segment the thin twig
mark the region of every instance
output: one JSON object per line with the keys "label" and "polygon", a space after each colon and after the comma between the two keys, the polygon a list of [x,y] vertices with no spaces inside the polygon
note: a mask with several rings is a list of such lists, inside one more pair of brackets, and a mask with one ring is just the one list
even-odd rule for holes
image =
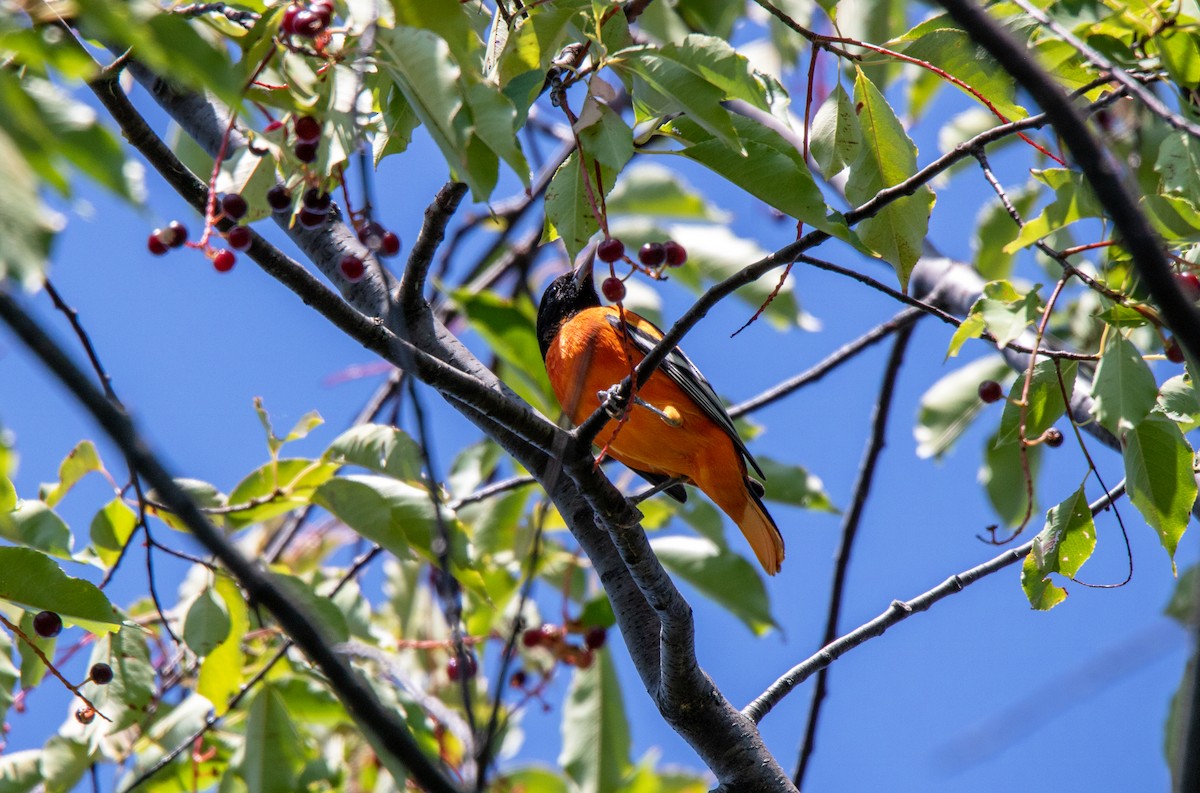
{"label": "thin twig", "polygon": [[[844,517],[838,546],[834,559],[834,568],[822,645],[827,645],[836,638],[851,556],[861,519],[869,497],[880,457],[886,441],[887,428],[896,383],[914,327],[910,322],[898,331],[884,373],[872,420],[872,429],[856,481],[850,506]],[[803,781],[815,748],[815,738],[828,683],[828,668],[819,670],[813,693],[801,748],[793,780],[797,788],[803,790]]]}

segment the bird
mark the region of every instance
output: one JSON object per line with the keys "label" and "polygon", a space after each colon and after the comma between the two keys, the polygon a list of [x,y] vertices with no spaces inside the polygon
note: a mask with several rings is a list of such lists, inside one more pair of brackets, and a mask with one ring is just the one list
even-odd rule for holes
{"label": "bird", "polygon": [[578,268],[554,279],[546,288],[538,308],[536,332],[549,380],[565,415],[578,426],[603,405],[611,416],[593,443],[680,502],[687,496],[677,477],[699,488],[739,527],[768,575],[779,573],[784,556],[783,536],[763,504],[764,486],[748,474],[748,463],[763,480],[766,476],[745,445],[715,390],[683,351],[675,347],[635,395],[622,421],[620,411],[613,411],[615,388],[663,337],[661,329],[631,310],[600,304],[590,258]]}

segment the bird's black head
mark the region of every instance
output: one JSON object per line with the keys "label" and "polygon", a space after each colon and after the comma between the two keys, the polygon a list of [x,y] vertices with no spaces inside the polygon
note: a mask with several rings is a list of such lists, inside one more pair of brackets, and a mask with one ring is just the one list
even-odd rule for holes
{"label": "bird's black head", "polygon": [[548,286],[543,295],[539,306],[536,327],[539,346],[544,359],[550,346],[563,323],[584,309],[601,305],[600,300],[595,290],[591,259],[589,256],[579,267],[553,280]]}

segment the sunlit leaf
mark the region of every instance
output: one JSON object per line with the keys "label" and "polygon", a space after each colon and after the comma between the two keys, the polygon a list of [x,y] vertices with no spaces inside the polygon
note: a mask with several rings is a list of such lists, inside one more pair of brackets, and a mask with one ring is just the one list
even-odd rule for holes
{"label": "sunlit leaf", "polygon": [[1092,515],[1084,492],[1082,488],[1048,511],[1045,528],[1035,538],[1033,547],[1023,563],[1021,578],[1022,586],[1032,606],[1039,610],[1048,610],[1067,598],[1067,591],[1050,581],[1049,574],[1054,573],[1073,578],[1095,549],[1096,533]]}
{"label": "sunlit leaf", "polygon": [[557,760],[578,793],[616,793],[622,789],[622,783],[630,767],[629,757],[631,740],[621,692],[615,669],[608,650],[596,652],[595,661],[588,669],[575,669],[563,706],[562,727],[562,750]]}
{"label": "sunlit leaf", "polygon": [[651,539],[651,546],[665,569],[686,581],[706,596],[741,620],[756,635],[762,635],[777,625],[770,612],[770,606],[765,587],[756,567],[738,553],[722,549],[710,540],[698,537],[668,536]]}
{"label": "sunlit leaf", "polygon": [[183,627],[183,639],[191,650],[198,656],[203,657],[208,655],[229,637],[231,626],[230,616],[224,602],[212,587],[204,589],[188,608]]}
{"label": "sunlit leaf", "polygon": [[1094,375],[1092,393],[1094,399],[1093,412],[1100,424],[1118,437],[1147,416],[1157,401],[1158,387],[1153,374],[1134,345],[1119,332],[1110,332],[1107,336],[1101,358]]}
{"label": "sunlit leaf", "polygon": [[65,622],[77,624],[90,632],[101,634],[116,630],[122,621],[110,602],[94,584],[84,580],[67,576],[57,564],[41,552],[24,547],[0,547],[0,599],[16,604],[34,612],[45,610],[58,613]]}
{"label": "sunlit leaf", "polygon": [[1153,413],[1124,434],[1124,453],[1125,471],[1130,499],[1146,521],[1158,534],[1161,543],[1173,560],[1176,546],[1187,526],[1198,493],[1192,466],[1192,450],[1176,423]]}

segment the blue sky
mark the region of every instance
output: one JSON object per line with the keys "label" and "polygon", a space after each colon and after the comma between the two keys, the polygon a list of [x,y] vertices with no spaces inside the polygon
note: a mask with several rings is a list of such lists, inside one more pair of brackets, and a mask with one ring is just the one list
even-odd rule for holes
{"label": "blue sky", "polygon": [[[1018,786],[1065,790],[1165,789],[1169,780],[1163,757],[1163,724],[1188,654],[1187,636],[1161,614],[1174,585],[1169,561],[1151,530],[1122,502],[1136,570],[1123,589],[1068,588],[1072,597],[1048,614],[1030,611],[1014,566],[916,616],[836,662],[806,790],[1008,791]],[[148,208],[140,214],[81,184],[54,255],[51,278],[85,323],[123,400],[175,473],[230,487],[266,457],[252,398],[261,395],[278,428],[315,409],[329,422],[296,450],[316,453],[338,434],[376,384],[374,380],[329,385],[328,378],[372,358],[243,258],[230,274],[218,275],[196,251],[153,257],[144,250],[147,233],[174,217],[198,231],[198,218],[150,172]],[[842,632],[998,553],[975,537],[994,519],[975,477],[984,440],[1000,417],[994,405],[942,463],[915,458],[912,428],[919,396],[958,362],[942,363],[951,328],[928,319],[919,325],[900,379],[887,444],[851,566]],[[737,621],[684,588],[696,610],[698,654],[704,667],[734,704],[743,706],[789,667],[813,652],[822,631],[839,518],[772,506],[789,548],[784,570],[767,584],[781,630],[757,640]],[[683,346],[724,396],[738,402],[803,369],[899,310],[891,300],[830,274],[797,268],[794,285],[804,307],[824,324],[819,332],[781,335],[761,322],[732,340],[728,336],[748,317],[745,305],[731,301],[715,310],[688,337]],[[822,478],[835,504],[846,505],[862,454],[887,348],[886,342],[825,380],[755,415],[769,430],[751,444],[753,453],[803,465]],[[5,330],[0,329],[0,425],[14,432],[22,461],[15,485],[23,496],[55,477],[59,461],[81,438],[98,438],[98,431]],[[375,181],[383,222],[411,243],[425,204],[447,176],[442,158],[420,133],[410,154],[389,162]],[[976,212],[991,191],[970,169],[940,189],[930,236],[948,254],[967,258]],[[656,749],[665,763],[699,766],[690,749],[662,724],[613,635],[637,756]],[[684,174],[733,216],[733,228],[770,250],[789,242],[789,225],[773,223],[764,208],[694,169]],[[39,746],[67,713],[67,698],[51,683],[30,697],[30,712],[10,715],[9,750]],[[793,692],[762,724],[765,738],[786,769],[793,768],[812,683]],[[1119,530],[1109,514],[1098,519],[1099,549],[1081,575],[1102,584],[1122,580],[1127,562]],[[1073,492],[1086,469],[1071,440],[1044,460],[1042,508]],[[476,435],[472,427],[428,392],[440,464]],[[558,753],[557,706],[552,713],[528,715],[526,757],[552,762]],[[95,476],[68,497],[60,511],[80,534],[109,492]],[[937,125],[963,103],[947,96],[914,132],[923,164],[935,156]],[[140,593],[144,580],[138,548],[115,583],[114,600],[124,602]],[[68,347],[76,348],[64,322],[42,294],[28,303]],[[1006,183],[1022,183],[1024,153],[1011,150],[993,160]],[[671,284],[661,286],[667,323],[688,306],[688,296]],[[890,283],[888,270],[842,250],[830,256]],[[1119,457],[1097,446],[1092,450],[1109,483],[1121,479]],[[1188,534],[1176,554],[1182,570],[1197,557],[1196,539]],[[989,352],[986,343],[968,343],[964,360]],[[103,458],[119,473],[119,457],[102,441]],[[164,563],[163,587],[178,580]]]}

